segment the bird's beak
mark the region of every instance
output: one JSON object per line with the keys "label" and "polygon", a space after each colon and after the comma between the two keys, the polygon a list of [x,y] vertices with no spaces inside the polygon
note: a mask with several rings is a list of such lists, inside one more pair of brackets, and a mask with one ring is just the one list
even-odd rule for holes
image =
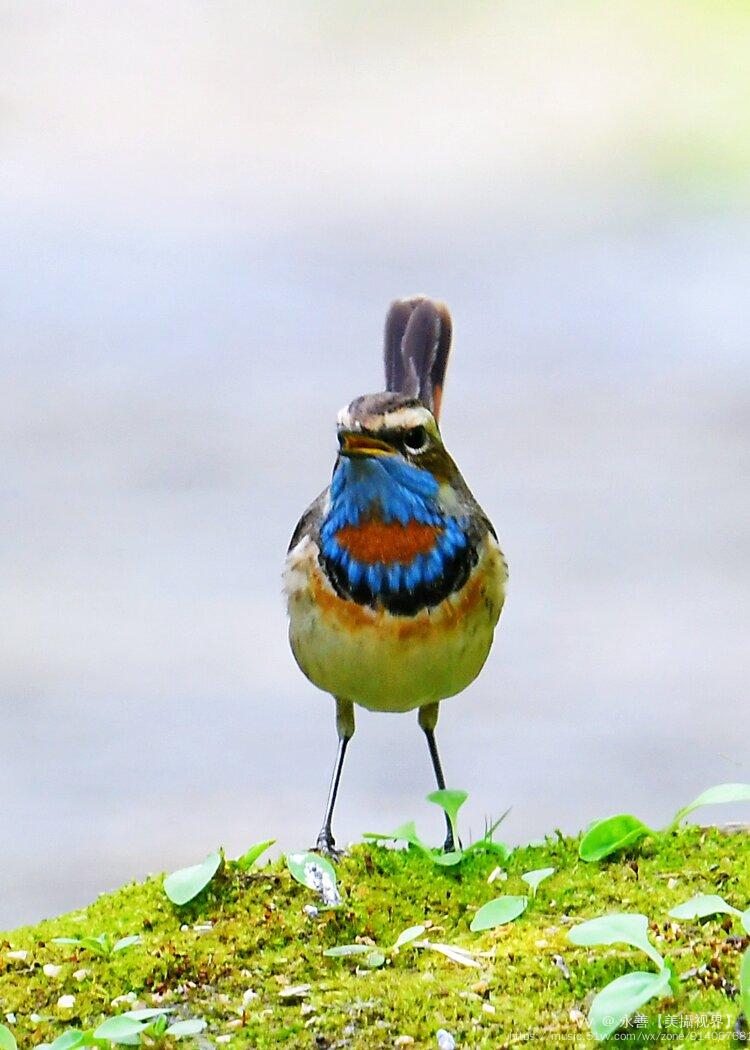
{"label": "bird's beak", "polygon": [[392,455],[395,451],[393,447],[384,441],[370,435],[354,431],[339,431],[340,454],[349,457],[377,456]]}

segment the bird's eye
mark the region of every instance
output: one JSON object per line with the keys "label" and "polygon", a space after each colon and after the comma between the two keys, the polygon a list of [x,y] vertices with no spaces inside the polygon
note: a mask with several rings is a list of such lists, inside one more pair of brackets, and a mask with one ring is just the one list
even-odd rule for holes
{"label": "bird's eye", "polygon": [[428,441],[427,432],[423,426],[416,426],[406,431],[403,436],[403,443],[406,449],[412,452],[419,452],[424,450]]}

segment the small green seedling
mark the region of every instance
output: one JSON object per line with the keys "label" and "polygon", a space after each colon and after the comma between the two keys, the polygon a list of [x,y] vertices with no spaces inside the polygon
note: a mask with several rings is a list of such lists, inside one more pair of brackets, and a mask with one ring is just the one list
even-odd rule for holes
{"label": "small green seedling", "polygon": [[[322,955],[332,958],[340,958],[366,956],[363,961],[368,968],[373,969],[381,967],[386,962],[386,954],[376,946],[353,943],[333,947],[325,950]],[[422,925],[416,925],[403,930],[399,935],[391,948],[386,950],[388,955],[392,955],[406,945],[415,941],[424,933],[426,928]]]}
{"label": "small green seedling", "polygon": [[312,852],[288,853],[285,858],[288,870],[296,881],[317,893],[325,908],[335,908],[341,904],[341,897],[338,889],[336,873],[330,862],[324,857]]}
{"label": "small green seedling", "polygon": [[17,1044],[13,1033],[4,1025],[0,1023],[0,1050],[17,1050]]}
{"label": "small green seedling", "polygon": [[536,869],[521,875],[521,879],[529,885],[532,891],[532,897],[536,896],[537,890],[540,884],[549,877],[554,874],[556,869],[553,866],[548,868]]}
{"label": "small green seedling", "polygon": [[673,832],[685,817],[702,806],[744,801],[750,801],[750,784],[738,783],[729,783],[712,787],[703,792],[689,804],[678,811],[673,820],[661,833],[649,827],[637,818],[629,814],[621,814],[595,822],[587,830],[583,836],[579,846],[579,855],[584,861],[595,862],[634,845],[643,839]]}
{"label": "small green seedling", "polygon": [[93,1032],[93,1039],[116,1044],[139,1045],[144,1035],[152,1042],[159,1042],[165,1035],[178,1039],[199,1034],[207,1027],[205,1020],[194,1018],[175,1021],[171,1023],[167,1015],[172,1009],[147,1008],[128,1012],[106,1019]]}
{"label": "small green seedling", "polygon": [[215,875],[222,863],[222,854],[217,851],[208,854],[200,864],[179,870],[171,874],[164,879],[164,889],[167,896],[174,904],[181,906],[192,900],[205,888]]}
{"label": "small green seedling", "polygon": [[670,917],[683,920],[701,919],[718,914],[727,914],[740,916],[746,929],[750,923],[750,910],[744,913],[729,904],[720,896],[716,894],[697,894],[683,903],[672,908],[668,913]]}
{"label": "small green seedling", "polygon": [[489,902],[478,909],[471,922],[470,927],[471,932],[481,932],[512,922],[522,914],[528,906],[529,898],[524,895],[518,896],[504,895]]}
{"label": "small green seedling", "polygon": [[70,1029],[57,1038],[50,1046],[49,1050],[76,1050],[80,1047],[104,1047],[124,1045],[141,1045],[143,1036],[147,1037],[149,1044],[160,1042],[163,1036],[170,1036],[177,1039],[201,1033],[206,1027],[206,1022],[196,1018],[171,1023],[167,1015],[173,1012],[173,1008],[147,1008],[129,1011],[106,1019],[95,1028],[85,1031]]}
{"label": "small green seedling", "polygon": [[50,943],[73,946],[80,949],[84,949],[106,958],[123,951],[141,942],[141,935],[131,935],[118,939],[113,943],[107,933],[103,933],[97,936],[87,936],[79,938],[73,937],[63,937],[53,938]]}
{"label": "small green seedling", "polygon": [[77,1029],[69,1029],[60,1036],[55,1039],[49,1047],[49,1050],[76,1050],[80,1047],[91,1046],[106,1046],[107,1043],[94,1039],[93,1034],[93,1029],[85,1032]]}
{"label": "small green seedling", "polygon": [[49,1050],[78,1050],[78,1047],[105,1047],[109,1045],[100,1039],[94,1039],[92,1027],[86,1033],[77,1028],[68,1028],[68,1030],[57,1037],[54,1043],[49,1043]]}
{"label": "small green seedling", "polygon": [[571,929],[568,936],[572,944],[588,947],[624,943],[643,950],[657,967],[657,972],[637,971],[626,974],[611,982],[597,994],[591,1004],[588,1019],[592,1033],[597,1041],[602,1041],[613,1035],[629,1017],[649,1001],[670,994],[670,985],[673,975],[672,969],[648,938],[648,919],[645,915],[620,913],[595,918]]}
{"label": "small green seedling", "polygon": [[236,861],[237,866],[243,870],[250,870],[266,850],[276,843],[275,838],[257,843],[252,846],[242,855]]}
{"label": "small green seedling", "polygon": [[[490,901],[479,908],[470,925],[471,932],[481,932],[512,922],[523,914],[529,905],[529,897],[525,895],[504,895]],[[528,884],[532,892],[531,897],[535,897],[540,884],[555,872],[555,867],[531,870],[521,875],[521,879]]]}
{"label": "small green seedling", "polygon": [[[472,854],[480,852],[497,854],[505,861],[510,856],[511,850],[506,844],[492,840],[494,832],[507,815],[507,811],[499,819],[486,829],[483,837],[465,848],[460,847],[448,852],[432,848],[419,837],[414,821],[410,821],[389,833],[365,833],[363,838],[375,840],[403,841],[417,849],[437,865],[447,867],[456,865]],[[444,789],[433,792],[426,796],[427,800],[439,806],[444,810],[452,831],[454,843],[459,843],[458,826],[458,812],[469,796],[465,791]]]}
{"label": "small green seedling", "polygon": [[597,822],[591,825],[583,837],[579,846],[579,855],[584,861],[595,862],[631,846],[645,837],[657,834],[633,815],[621,814]]}
{"label": "small green seedling", "polygon": [[366,966],[371,969],[376,969],[384,965],[387,957],[392,957],[398,950],[411,943],[415,948],[431,950],[456,963],[468,967],[480,968],[479,964],[471,952],[459,946],[445,944],[424,939],[420,939],[427,929],[422,925],[416,925],[403,930],[390,949],[382,950],[376,947],[357,943],[336,946],[323,951],[324,956],[335,958],[343,958],[350,957],[361,958]]}

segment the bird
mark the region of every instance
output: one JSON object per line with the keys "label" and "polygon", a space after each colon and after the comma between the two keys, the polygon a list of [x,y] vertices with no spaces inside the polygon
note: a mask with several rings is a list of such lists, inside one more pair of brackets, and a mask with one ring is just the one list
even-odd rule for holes
{"label": "bird", "polygon": [[[317,687],[334,698],[338,745],[323,821],[314,850],[338,861],[332,822],[346,751],[355,729],[355,707],[396,714],[417,710],[439,790],[446,786],[435,734],[440,702],[467,689],[485,665],[505,599],[508,568],[493,525],[472,494],[444,444],[439,425],[442,395],[454,327],[446,305],[422,295],[394,301],[387,312],[384,337],[385,391],[356,397],[337,414],[338,449],[330,483],[301,516],[289,545],[283,573],[291,650],[301,671]],[[449,820],[443,850],[456,849]]]}

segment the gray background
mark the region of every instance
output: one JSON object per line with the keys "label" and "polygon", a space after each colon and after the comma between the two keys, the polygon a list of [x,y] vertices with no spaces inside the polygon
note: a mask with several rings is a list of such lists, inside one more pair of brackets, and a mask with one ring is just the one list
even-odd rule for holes
{"label": "gray background", "polygon": [[[511,566],[511,589],[494,650],[479,682],[443,708],[439,734],[450,784],[471,790],[466,819],[473,831],[512,804],[505,834],[516,843],[626,808],[658,823],[712,782],[749,779],[747,720],[750,155],[750,12],[725,3],[316,4],[47,2],[0,2],[0,623],[2,730],[0,928],[71,908],[130,878],[195,861],[221,842],[231,854],[272,835],[285,847],[309,846],[317,831],[335,745],[331,702],[300,676],[288,651],[279,573],[292,526],[331,473],[336,409],[354,396],[380,387],[380,327],[390,298],[421,291],[446,299],[454,313],[457,336],[442,420],[445,439],[498,529]],[[412,818],[438,841],[440,818],[422,798],[431,787],[429,761],[414,718],[362,714],[345,773],[336,830],[341,841]]]}

